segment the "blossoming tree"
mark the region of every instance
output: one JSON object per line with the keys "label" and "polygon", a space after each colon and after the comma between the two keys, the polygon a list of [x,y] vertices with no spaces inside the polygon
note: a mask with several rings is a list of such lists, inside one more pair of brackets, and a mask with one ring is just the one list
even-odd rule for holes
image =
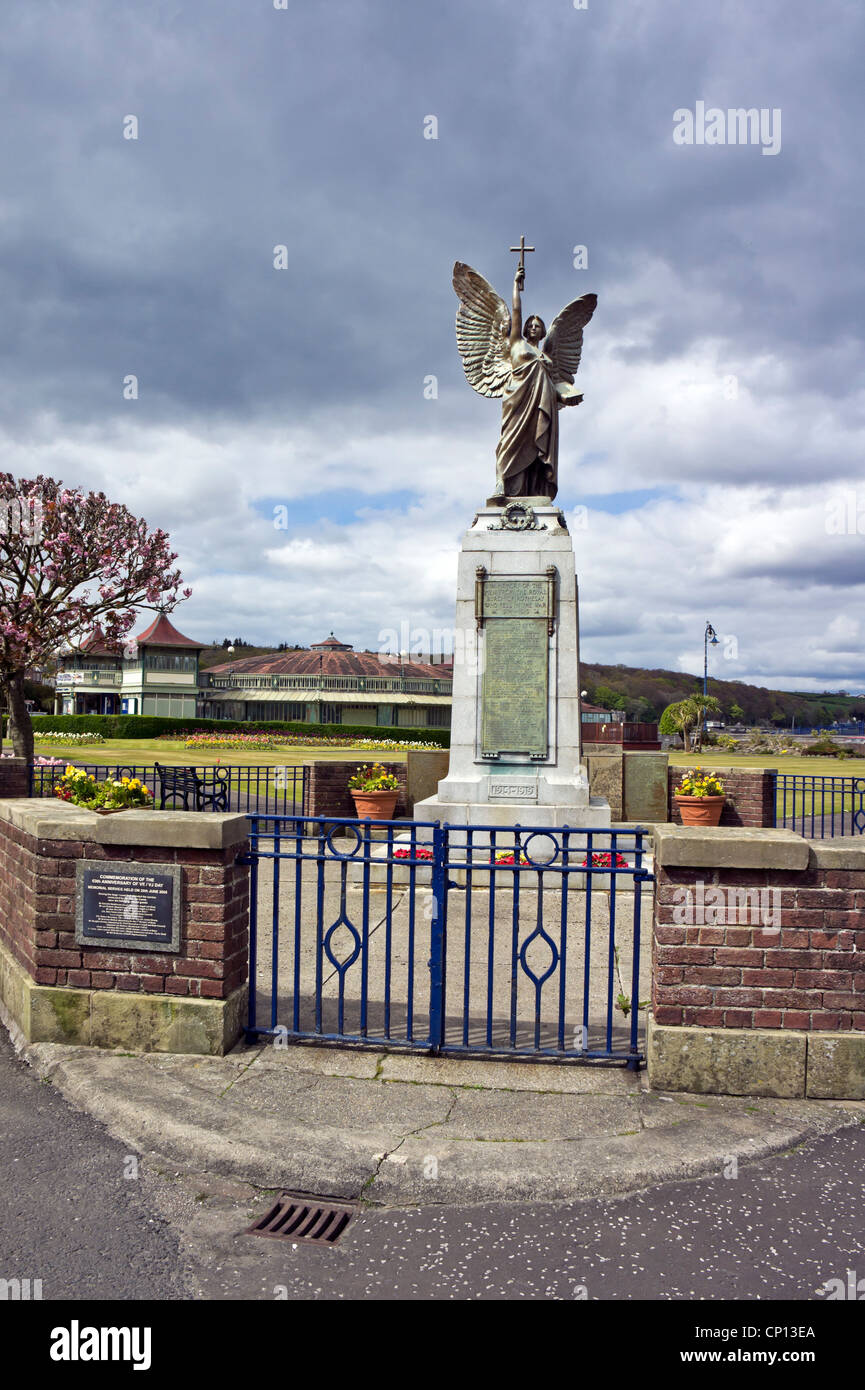
{"label": "blossoming tree", "polygon": [[77,644],[99,627],[105,643],[119,651],[139,608],[171,612],[192,590],[180,591],[181,577],[166,531],[148,528],[147,523],[100,492],[84,493],[47,477],[17,480],[9,473],[0,475],[0,681],[8,697],[13,752],[33,761],[33,730],[23,691],[25,668],[42,662],[64,644]]}

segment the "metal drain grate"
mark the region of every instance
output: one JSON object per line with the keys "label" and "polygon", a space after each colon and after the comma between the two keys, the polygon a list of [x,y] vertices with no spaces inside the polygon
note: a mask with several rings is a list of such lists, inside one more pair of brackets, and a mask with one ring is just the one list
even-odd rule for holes
{"label": "metal drain grate", "polygon": [[297,1194],[284,1192],[278,1199],[272,1208],[260,1219],[247,1228],[248,1233],[274,1238],[334,1245],[339,1241],[353,1218],[356,1208],[352,1205],[323,1202]]}

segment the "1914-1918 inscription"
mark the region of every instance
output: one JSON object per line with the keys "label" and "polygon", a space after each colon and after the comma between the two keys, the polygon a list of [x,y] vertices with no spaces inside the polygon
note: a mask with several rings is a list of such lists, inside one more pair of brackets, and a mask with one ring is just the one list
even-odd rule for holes
{"label": "1914-1918 inscription", "polygon": [[138,864],[127,861],[79,861],[76,865],[76,909],[75,940],[77,944],[143,951],[180,952],[180,866],[169,864]]}
{"label": "1914-1918 inscription", "polygon": [[503,580],[487,579],[484,588],[484,619],[485,645],[482,693],[481,755],[488,757],[504,752],[546,757],[548,752],[548,585],[546,580]]}

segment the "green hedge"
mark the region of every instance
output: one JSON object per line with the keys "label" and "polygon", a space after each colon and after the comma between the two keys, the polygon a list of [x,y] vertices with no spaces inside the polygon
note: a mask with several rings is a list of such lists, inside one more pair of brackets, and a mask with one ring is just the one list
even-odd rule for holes
{"label": "green hedge", "polygon": [[376,738],[403,742],[422,741],[446,748],[450,747],[450,731],[445,729],[370,727],[366,726],[309,724],[301,722],[259,721],[248,722],[135,715],[47,715],[33,719],[34,734],[38,739],[40,732],[99,732],[106,738],[131,739],[157,738],[164,734],[182,732],[247,733],[258,732],[304,734],[317,737]]}

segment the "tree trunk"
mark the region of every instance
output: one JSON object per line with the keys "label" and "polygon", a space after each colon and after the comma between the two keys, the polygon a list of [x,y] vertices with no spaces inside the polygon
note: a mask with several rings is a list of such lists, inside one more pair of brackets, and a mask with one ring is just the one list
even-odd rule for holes
{"label": "tree trunk", "polygon": [[33,729],[30,715],[27,709],[23,686],[24,680],[23,674],[18,674],[10,680],[7,687],[10,713],[9,720],[9,736],[12,744],[13,754],[27,759],[28,765],[32,765],[34,754],[34,744]]}

